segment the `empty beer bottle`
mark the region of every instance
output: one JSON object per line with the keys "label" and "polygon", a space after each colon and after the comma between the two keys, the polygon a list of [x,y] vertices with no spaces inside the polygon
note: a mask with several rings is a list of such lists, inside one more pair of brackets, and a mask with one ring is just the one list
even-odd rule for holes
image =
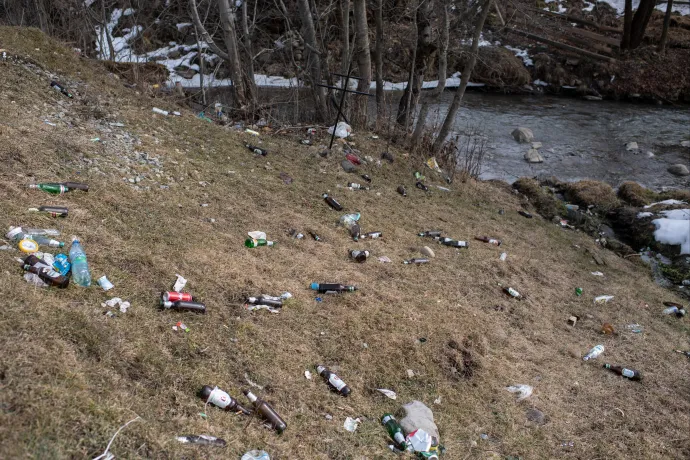
{"label": "empty beer bottle", "polygon": [[61,84],[56,81],[51,81],[50,86],[57,91],[69,98],[73,98],[73,95]]}
{"label": "empty beer bottle", "polygon": [[369,188],[360,184],[351,182],[347,184],[348,188],[349,188],[353,190],[369,190]]}
{"label": "empty beer bottle", "polygon": [[29,208],[29,211],[34,212],[44,212],[48,213],[52,217],[61,217],[63,218],[68,216],[68,208],[64,207],[56,206],[40,206],[37,208]]}
{"label": "empty beer bottle", "polygon": [[183,301],[181,300],[173,302],[165,301],[161,300],[161,306],[165,308],[180,311],[190,311],[205,314],[206,310],[205,304],[200,302],[190,301]]}
{"label": "empty beer bottle", "polygon": [[265,156],[268,154],[267,150],[261,148],[250,144],[245,144],[245,147],[256,154],[257,155]]}
{"label": "empty beer bottle", "polygon": [[402,185],[401,185],[397,187],[397,192],[404,197],[408,196],[407,195],[405,187]]}
{"label": "empty beer bottle", "polygon": [[366,181],[366,182],[371,183],[372,181],[371,177],[370,176],[366,174],[362,174],[360,177]]}
{"label": "empty beer bottle", "polygon": [[347,396],[351,393],[351,389],[334,373],[329,370],[325,367],[321,365],[317,365],[316,368],[317,373],[325,379],[331,389],[337,392],[343,396]]}
{"label": "empty beer bottle", "polygon": [[75,190],[79,190],[83,191],[88,192],[89,188],[87,184],[75,182],[63,182],[61,185],[65,186],[68,190],[68,191]]}
{"label": "empty beer bottle", "polygon": [[429,230],[431,231],[425,231],[418,233],[418,236],[423,237],[441,237],[441,231],[433,230]]}
{"label": "empty beer bottle", "polygon": [[359,224],[355,223],[353,223],[349,228],[349,230],[350,234],[354,241],[358,241],[359,237],[360,239],[360,234],[361,230]]}
{"label": "empty beer bottle", "polygon": [[62,184],[52,183],[40,183],[38,184],[29,184],[27,188],[34,189],[38,189],[51,194],[63,194],[70,190]]}
{"label": "empty beer bottle", "polygon": [[246,415],[251,415],[251,411],[245,408],[241,405],[225,391],[219,389],[217,386],[213,388],[205,384],[198,393],[198,396],[205,402],[216,406],[226,411],[241,412]]}
{"label": "empty beer bottle", "polygon": [[675,350],[676,353],[682,354],[689,358],[690,358],[690,351],[679,350]]}
{"label": "empty beer bottle", "polygon": [[345,292],[353,292],[358,289],[354,286],[350,285],[346,285],[334,283],[317,283],[315,282],[311,284],[311,289],[316,291],[320,293],[324,293],[331,294]]}
{"label": "empty beer bottle", "polygon": [[530,213],[523,210],[519,210],[518,213],[522,216],[528,218],[533,218],[533,215]]}
{"label": "empty beer bottle", "polygon": [[69,278],[66,277],[55,271],[50,267],[40,264],[30,265],[24,265],[24,270],[35,274],[43,281],[50,286],[54,286],[60,288],[67,288],[69,284]]}
{"label": "empty beer bottle", "polygon": [[428,191],[428,186],[427,186],[420,181],[419,181],[417,182],[416,182],[415,186],[420,189],[424,191]]}
{"label": "empty beer bottle", "polygon": [[589,350],[589,351],[583,358],[584,361],[588,361],[591,359],[595,359],[602,354],[605,350],[604,346],[602,345],[598,345]]}
{"label": "empty beer bottle", "polygon": [[465,241],[454,240],[450,238],[441,238],[437,241],[442,244],[447,246],[459,248],[468,248],[469,246],[469,242]]}
{"label": "empty beer bottle", "polygon": [[286,423],[270,405],[265,401],[260,399],[249,390],[244,390],[243,392],[248,399],[253,403],[255,411],[261,415],[281,434],[287,427]]}
{"label": "empty beer bottle", "polygon": [[510,296],[518,299],[522,299],[523,298],[521,294],[516,290],[511,287],[507,287],[503,289],[504,293],[505,293]]}
{"label": "empty beer bottle", "polygon": [[382,232],[380,231],[375,231],[371,232],[368,232],[359,236],[362,239],[374,239],[381,238],[382,236]]}
{"label": "empty beer bottle", "polygon": [[325,193],[322,196],[327,204],[333,209],[339,211],[343,209],[342,205],[332,197]]}
{"label": "empty beer bottle", "polygon": [[268,246],[270,247],[275,245],[275,242],[262,239],[247,238],[245,241],[245,246],[248,248],[253,248],[261,246]]}
{"label": "empty beer bottle", "polygon": [[625,368],[621,366],[612,365],[608,364],[604,364],[603,367],[617,374],[634,381],[641,381],[642,377],[639,371],[634,370]]}
{"label": "empty beer bottle", "polygon": [[503,243],[501,241],[493,238],[485,237],[487,236],[483,236],[481,237],[475,237],[476,240],[491,244],[494,245],[499,246]]}
{"label": "empty beer bottle", "polygon": [[261,295],[257,297],[247,297],[246,302],[250,304],[259,305],[267,305],[277,307],[283,307],[283,299],[280,297],[271,296],[267,295]]}
{"label": "empty beer bottle", "polygon": [[369,256],[369,251],[365,250],[351,250],[350,253],[350,257],[356,261],[357,262],[362,263],[366,261]]}
{"label": "empty beer bottle", "polygon": [[425,264],[430,262],[430,260],[426,258],[413,258],[411,259],[405,260],[404,259],[403,264]]}
{"label": "empty beer bottle", "polygon": [[385,427],[389,435],[394,441],[399,449],[405,451],[407,447],[406,439],[402,428],[392,414],[387,413],[382,416],[381,422]]}
{"label": "empty beer bottle", "polygon": [[319,235],[312,231],[309,231],[310,236],[316,241],[322,241],[322,239]]}

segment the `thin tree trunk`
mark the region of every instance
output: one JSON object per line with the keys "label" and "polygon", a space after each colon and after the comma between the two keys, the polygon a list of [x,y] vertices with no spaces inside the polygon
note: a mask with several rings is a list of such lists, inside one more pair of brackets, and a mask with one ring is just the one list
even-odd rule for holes
{"label": "thin tree trunk", "polygon": [[311,10],[309,4],[309,0],[298,0],[298,7],[304,32],[305,48],[305,57],[310,72],[312,91],[318,118],[324,122],[328,113],[325,89],[317,85],[322,83],[321,66],[321,62]]}
{"label": "thin tree trunk", "polygon": [[[372,75],[368,25],[367,23],[366,0],[354,0],[354,16],[356,31],[356,46],[357,60],[360,79],[358,85],[358,90],[369,93]],[[367,96],[357,96],[357,115],[362,126],[365,126],[367,121]]]}
{"label": "thin tree trunk", "polygon": [[205,61],[203,57],[201,44],[199,31],[195,24],[195,35],[197,46],[199,61],[199,66],[200,70],[199,74],[200,78],[200,89],[202,97],[202,103],[205,108],[207,103],[206,97],[206,93],[204,85]]}
{"label": "thin tree trunk", "polygon": [[644,37],[646,28],[656,5],[656,0],[641,0],[637,10],[632,19],[630,34],[630,48],[634,49],[640,46]]}
{"label": "thin tree trunk", "polygon": [[408,118],[410,113],[414,113],[416,105],[418,99],[429,60],[436,50],[435,46],[432,39],[431,22],[430,17],[433,7],[433,0],[422,0],[416,9],[416,28],[417,34],[416,49],[413,60],[414,64],[412,75],[412,84],[407,86],[403,95],[400,101],[397,119],[397,122],[402,125],[407,125]]}
{"label": "thin tree trunk", "polygon": [[106,14],[105,5],[105,0],[101,0],[101,14],[102,30],[105,35],[106,39],[107,46],[108,44],[109,55],[108,60],[115,60],[115,51],[110,32],[107,27],[108,21]]}
{"label": "thin tree trunk", "polygon": [[625,0],[624,13],[624,27],[623,34],[621,42],[621,49],[630,49],[630,39],[632,19],[633,15],[632,8],[632,0]]}
{"label": "thin tree trunk", "polygon": [[447,0],[441,1],[440,16],[439,58],[438,69],[438,86],[432,90],[429,98],[423,100],[420,111],[411,141],[412,149],[418,148],[421,141],[430,106],[438,103],[445,88],[447,76],[447,57],[449,45],[449,39],[450,19]]}
{"label": "thin tree trunk", "polygon": [[218,0],[219,11],[223,36],[227,51],[228,58],[227,62],[230,68],[230,72],[237,104],[241,107],[245,107],[254,101],[250,99],[245,84],[241,70],[241,62],[238,49],[236,28],[235,24],[236,20],[234,11],[230,7],[229,0]]}
{"label": "thin tree trunk", "polygon": [[375,13],[376,44],[375,49],[375,66],[376,96],[377,120],[382,121],[384,116],[385,109],[383,81],[383,0],[376,0]]}
{"label": "thin tree trunk", "polygon": [[668,0],[667,9],[664,18],[662,33],[659,45],[659,51],[663,53],[665,52],[666,45],[668,36],[668,31],[672,10],[673,4],[673,0]]}
{"label": "thin tree trunk", "polygon": [[340,0],[341,6],[341,32],[342,36],[341,41],[342,41],[341,62],[341,74],[347,74],[350,60],[350,42],[349,44],[350,36],[349,28],[350,4],[350,0]]}
{"label": "thin tree trunk", "polygon": [[251,100],[256,100],[256,87],[254,71],[254,57],[251,38],[248,23],[248,13],[247,0],[242,0],[241,22],[243,37],[243,43],[247,72],[247,86],[250,93]]}
{"label": "thin tree trunk", "polygon": [[439,133],[433,145],[432,152],[435,154],[439,152],[444,144],[449,134],[460,106],[472,72],[476,62],[477,58],[480,35],[489,12],[491,6],[492,0],[485,0],[482,5],[482,9],[474,30],[470,59],[465,66],[462,73],[460,86],[455,94],[452,102]]}

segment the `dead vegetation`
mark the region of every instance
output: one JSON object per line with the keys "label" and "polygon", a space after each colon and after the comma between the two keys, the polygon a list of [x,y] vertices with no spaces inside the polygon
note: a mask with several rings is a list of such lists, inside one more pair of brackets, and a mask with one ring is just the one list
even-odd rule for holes
{"label": "dead vegetation", "polygon": [[[269,157],[254,157],[242,144],[256,139],[203,121],[185,109],[181,118],[154,116],[150,107],[162,105],[128,89],[96,63],[82,60],[34,31],[0,28],[0,40],[10,55],[28,55],[74,87],[74,101],[50,89],[45,76],[14,62],[0,62],[0,195],[3,209],[0,224],[59,228],[64,236],[80,235],[94,276],[106,275],[117,287],[107,294],[98,289],[42,290],[25,284],[12,252],[0,251],[2,307],[0,318],[0,458],[92,458],[101,453],[119,426],[139,415],[142,419],[121,432],[110,448],[118,458],[237,458],[252,447],[266,449],[274,459],[315,458],[394,458],[378,417],[415,398],[432,407],[449,459],[521,458],[686,458],[690,453],[690,393],[687,386],[687,359],[672,349],[688,349],[688,322],[660,315],[661,301],[675,297],[650,282],[648,271],[595,245],[589,236],[515,214],[521,200],[503,187],[471,181],[427,193],[415,189],[405,152],[395,150],[397,162],[363,169],[373,177],[373,191],[353,193],[337,187],[353,179],[339,168],[341,157],[320,158],[316,147],[300,146],[298,136],[260,136]],[[289,424],[281,437],[252,420],[207,407],[195,395],[203,384],[217,385],[238,398],[248,379],[265,388],[256,391],[269,400]],[[413,267],[398,263],[425,243],[415,233],[433,227],[462,240],[486,234],[503,240],[501,249],[474,241],[469,251],[434,246],[437,255],[429,266]],[[157,295],[172,284],[176,272],[189,278],[189,290],[206,302],[209,312],[204,317],[158,310]],[[383,231],[384,239],[354,244],[335,223],[340,215],[326,207],[319,196],[328,189],[351,211],[361,211],[363,228]],[[280,293],[287,290],[295,295],[279,315],[246,312],[238,303],[238,293]],[[646,378],[640,385],[603,371],[598,363],[583,364],[580,355],[599,342],[607,347],[601,360],[640,369]],[[319,362],[333,368],[354,390],[348,400],[333,394],[321,380],[304,380],[303,372]],[[26,182],[77,179],[91,184],[91,191],[54,197],[25,189]],[[315,300],[308,286],[311,281],[343,281],[360,286],[358,293]],[[180,445],[174,436],[204,433],[227,439],[225,450]],[[244,249],[246,231],[261,229],[280,243],[276,248]],[[58,221],[25,210],[39,204],[69,205],[71,217]],[[133,303],[128,313],[108,319],[100,303],[115,295]],[[364,154],[379,155],[385,145],[358,132],[353,142]],[[318,230],[325,242],[289,239],[285,233],[289,227]],[[534,396],[520,404],[504,387],[518,383],[534,385]],[[367,247],[376,256],[362,265],[348,261],[348,247]],[[527,421],[526,409],[537,406],[548,418],[542,427]],[[75,108],[99,99],[103,112],[97,118]],[[347,415],[365,420],[354,435],[341,428]],[[521,302],[503,295],[501,286],[513,286],[528,298]],[[398,392],[398,401],[388,400],[374,389],[389,388]],[[627,334],[625,324],[643,323],[645,334]],[[593,295],[615,295],[607,305],[592,305]],[[618,334],[604,336],[599,333],[602,322],[612,323]],[[159,159],[162,166],[154,167],[128,149]],[[192,329],[187,335],[170,329],[181,319]],[[596,266],[587,250],[601,254],[608,265]],[[394,191],[400,182],[409,186],[406,199]],[[574,329],[565,324],[571,313],[581,317]],[[288,187],[278,176],[283,170],[295,179]],[[382,265],[375,257],[387,254],[395,263]],[[605,278],[589,275],[596,268],[605,272]],[[573,294],[576,285],[585,289],[582,298]],[[502,250],[509,254],[505,263],[497,258]],[[132,184],[133,169],[142,181]]]}

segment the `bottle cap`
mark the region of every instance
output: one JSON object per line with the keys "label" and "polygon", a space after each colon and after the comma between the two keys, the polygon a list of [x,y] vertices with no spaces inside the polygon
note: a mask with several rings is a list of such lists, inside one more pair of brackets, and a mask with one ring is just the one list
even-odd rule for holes
{"label": "bottle cap", "polygon": [[318,290],[319,288],[319,283],[314,282],[312,283],[311,284],[311,289],[314,290]]}
{"label": "bottle cap", "polygon": [[35,241],[28,239],[24,239],[19,242],[18,246],[21,251],[25,253],[34,253],[38,251],[38,245]]}

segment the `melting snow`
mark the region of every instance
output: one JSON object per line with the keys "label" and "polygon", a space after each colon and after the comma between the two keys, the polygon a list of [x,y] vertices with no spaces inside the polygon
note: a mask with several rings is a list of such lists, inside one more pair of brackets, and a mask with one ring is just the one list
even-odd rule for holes
{"label": "melting snow", "polygon": [[677,220],[690,220],[690,209],[677,209],[671,210],[661,211],[661,214],[668,219]]}
{"label": "melting snow", "polygon": [[653,216],[653,213],[651,212],[641,212],[637,214],[636,218],[639,219],[645,218]]}
{"label": "melting snow", "polygon": [[[621,17],[624,14],[625,0],[601,0],[614,8]],[[678,12],[683,15],[690,15],[690,5],[681,5],[673,4],[673,11]],[[666,12],[666,3],[656,5],[656,9],[662,11]],[[633,11],[636,10],[639,5],[639,0],[632,0]]]}
{"label": "melting snow", "polygon": [[662,244],[675,245],[680,245],[680,254],[690,254],[690,220],[680,220],[665,218],[652,220],[652,222],[656,227],[654,234],[655,240]]}
{"label": "melting snow", "polygon": [[666,200],[654,203],[644,206],[644,209],[648,209],[658,205],[682,205],[687,204],[686,202],[678,200],[672,199],[668,199],[670,200]]}
{"label": "melting snow", "polygon": [[530,67],[528,66],[533,66],[533,62],[531,58],[530,58],[526,49],[524,50],[506,45],[505,44],[505,48],[515,53],[515,55],[523,60],[525,66]]}

